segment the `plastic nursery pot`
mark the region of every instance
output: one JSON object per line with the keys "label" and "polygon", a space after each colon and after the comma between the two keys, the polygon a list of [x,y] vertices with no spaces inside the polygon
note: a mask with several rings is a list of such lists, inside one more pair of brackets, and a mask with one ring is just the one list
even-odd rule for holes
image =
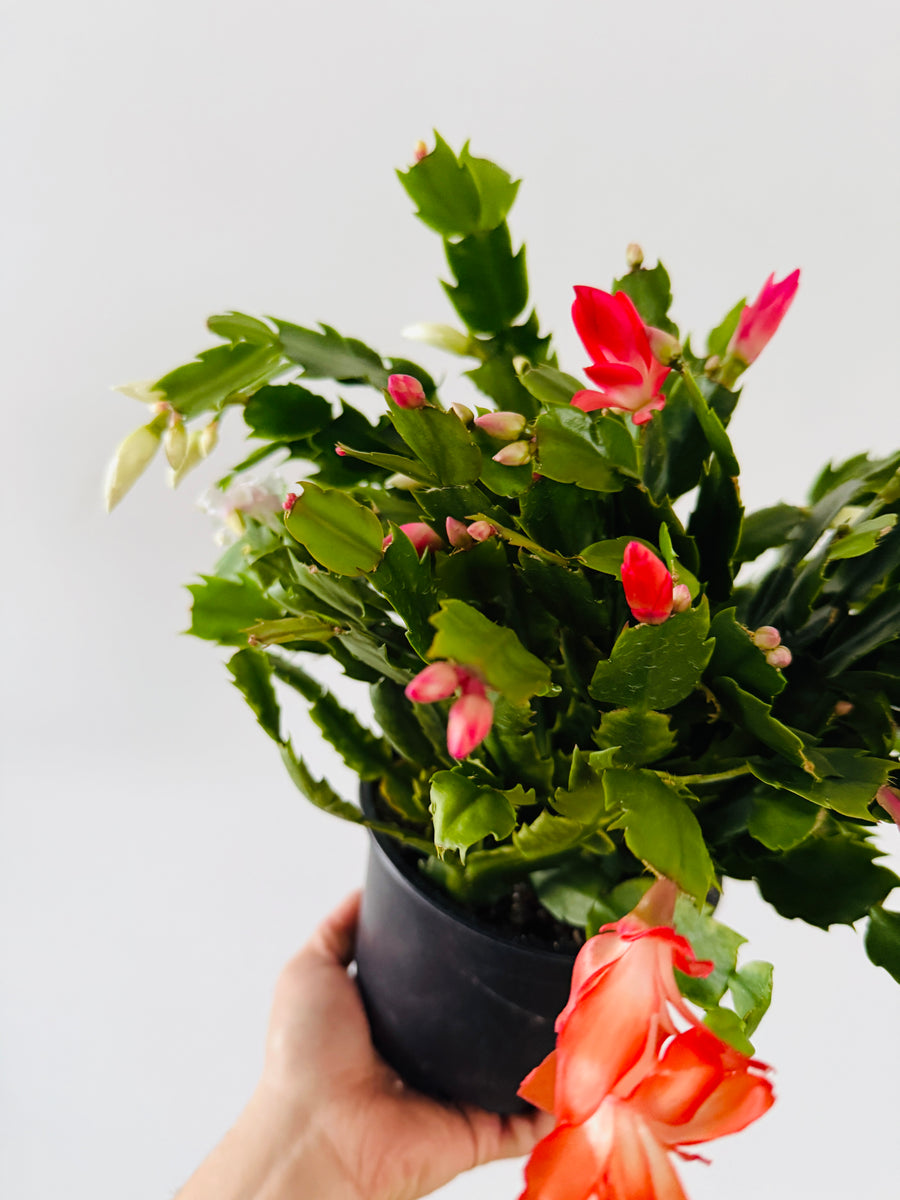
{"label": "plastic nursery pot", "polygon": [[[498,1113],[524,1112],[530,1107],[515,1095],[521,1080],[555,1047],[554,1021],[568,999],[574,955],[516,944],[458,913],[418,876],[416,866],[407,862],[389,838],[372,834],[356,947],[357,979],[367,1011],[376,1048],[408,1084],[438,1099],[473,1104]],[[363,808],[372,812],[371,792],[363,785]]]}

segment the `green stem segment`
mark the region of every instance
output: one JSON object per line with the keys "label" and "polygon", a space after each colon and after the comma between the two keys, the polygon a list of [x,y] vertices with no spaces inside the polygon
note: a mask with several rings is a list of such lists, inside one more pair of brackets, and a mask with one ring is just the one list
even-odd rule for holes
{"label": "green stem segment", "polygon": [[661,778],[686,786],[694,787],[699,786],[712,785],[750,774],[750,767],[746,763],[722,772],[707,774],[681,775],[674,775],[662,772],[657,772]]}
{"label": "green stem segment", "polygon": [[726,431],[717,414],[711,409],[696,380],[687,365],[683,363],[676,369],[680,374],[694,413],[710,446],[726,476],[736,478],[741,471]]}

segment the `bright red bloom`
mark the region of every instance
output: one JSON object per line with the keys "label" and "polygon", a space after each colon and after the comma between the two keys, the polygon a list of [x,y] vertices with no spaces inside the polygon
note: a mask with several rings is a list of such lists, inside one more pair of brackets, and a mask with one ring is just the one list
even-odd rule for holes
{"label": "bright red bloom", "polygon": [[753,363],[773,336],[792,303],[799,284],[800,270],[796,269],[778,284],[774,282],[774,273],[770,275],[754,302],[745,306],[741,312],[737,327],[727,347],[727,353],[747,365]]}
{"label": "bright red bloom", "polygon": [[593,362],[584,372],[599,389],[579,391],[571,403],[585,411],[604,408],[613,408],[631,412],[634,424],[642,424],[649,420],[654,410],[662,409],[666,403],[660,388],[671,370],[654,355],[648,330],[627,294],[623,292],[611,294],[595,288],[576,285],[572,314],[576,329]]}
{"label": "bright red bloom", "polygon": [[647,624],[662,624],[673,612],[673,583],[672,576],[660,559],[641,543],[633,541],[627,544],[624,556],[621,577],[627,603],[637,621]]}

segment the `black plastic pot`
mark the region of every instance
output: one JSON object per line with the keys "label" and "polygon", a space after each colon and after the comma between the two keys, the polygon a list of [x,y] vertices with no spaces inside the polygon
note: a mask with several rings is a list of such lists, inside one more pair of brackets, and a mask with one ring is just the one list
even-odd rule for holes
{"label": "black plastic pot", "polygon": [[574,958],[570,955],[515,944],[453,911],[438,895],[424,890],[417,869],[403,858],[390,839],[373,834],[356,948],[357,978],[368,1013],[376,1048],[408,1084],[439,1099],[474,1104],[498,1113],[523,1112],[529,1107],[515,1095],[520,1081],[554,1046],[554,1021],[567,1001]]}

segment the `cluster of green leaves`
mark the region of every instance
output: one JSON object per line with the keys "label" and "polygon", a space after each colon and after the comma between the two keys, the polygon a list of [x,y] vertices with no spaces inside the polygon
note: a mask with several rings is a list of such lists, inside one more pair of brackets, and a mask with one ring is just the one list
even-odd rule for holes
{"label": "cluster of green leaves", "polygon": [[[306,479],[285,522],[245,520],[246,533],[213,574],[194,587],[192,633],[239,649],[230,670],[266,732],[277,742],[293,779],[315,803],[354,821],[370,820],[311,775],[282,730],[275,684],[301,692],[319,728],[363,779],[379,781],[377,826],[424,851],[431,874],[468,904],[490,900],[529,877],[546,906],[563,919],[585,927],[635,901],[648,869],[674,879],[700,906],[725,875],[752,879],[778,912],[824,927],[873,914],[869,942],[872,960],[899,974],[900,918],[881,907],[898,880],[878,859],[870,834],[884,817],[873,798],[897,768],[895,715],[900,702],[900,454],[827,466],[806,503],[743,513],[728,426],[739,394],[711,375],[688,341],[666,384],[666,406],[639,430],[615,412],[584,413],[569,404],[579,381],[559,370],[529,304],[524,248],[515,251],[506,219],[519,186],[495,165],[438,139],[434,150],[400,176],[423,221],[442,236],[453,281],[444,285],[479,362],[468,378],[496,407],[525,414],[535,461],[509,468],[492,460],[499,444],[440,402],[433,379],[409,359],[389,359],[324,325],[318,330],[230,313],[209,323],[226,342],[155,385],[185,417],[238,404],[257,447],[235,472],[279,451]],[[490,736],[462,763],[448,757],[445,740],[447,704],[412,704],[403,689],[425,663],[439,658],[478,669],[496,706]],[[692,607],[655,626],[633,623],[619,582],[624,548],[633,539],[649,545],[691,591]],[[715,930],[717,973],[698,999],[714,1011],[728,988],[736,1015],[710,1018],[739,1041],[761,1013],[770,980],[760,964],[736,968],[737,943]],[[426,408],[401,409],[385,395],[383,414],[373,424],[344,399],[337,407],[306,386],[317,378],[382,391],[392,371],[416,376],[429,399]],[[370,688],[378,734],[364,727],[296,664],[326,654]],[[613,284],[629,294],[646,322],[675,334],[668,273],[661,264],[633,269]],[[399,526],[423,521],[443,538],[446,518],[490,521],[497,533],[485,541],[418,554]],[[771,665],[749,634],[769,624],[777,626],[794,659],[784,672]],[[739,305],[708,338],[711,352],[726,346]],[[695,490],[693,512],[682,522],[673,502]],[[756,563],[756,579],[737,573]]]}

